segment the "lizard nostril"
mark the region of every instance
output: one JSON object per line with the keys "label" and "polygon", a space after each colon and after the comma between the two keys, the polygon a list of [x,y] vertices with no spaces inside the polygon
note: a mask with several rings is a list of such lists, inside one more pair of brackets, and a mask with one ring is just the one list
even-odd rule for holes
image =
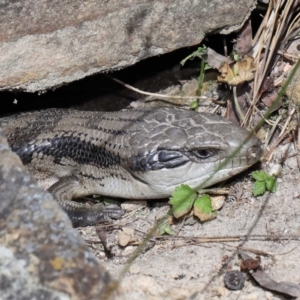
{"label": "lizard nostril", "polygon": [[258,160],[263,154],[263,150],[260,142],[256,144],[249,148],[247,152],[248,152],[248,156],[250,159],[250,161],[254,161],[254,162]]}

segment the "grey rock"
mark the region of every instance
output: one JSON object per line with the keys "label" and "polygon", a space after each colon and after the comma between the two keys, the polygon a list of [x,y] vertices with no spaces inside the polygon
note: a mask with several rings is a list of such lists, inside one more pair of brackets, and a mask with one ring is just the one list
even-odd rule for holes
{"label": "grey rock", "polygon": [[11,152],[5,138],[0,134],[0,296],[0,300],[17,299],[65,299],[104,299],[109,288],[114,284],[109,275],[99,263],[96,258],[89,250],[77,231],[73,229],[69,219],[49,193],[38,187],[30,175],[23,166],[18,156]]}
{"label": "grey rock", "polygon": [[137,0],[131,1],[100,1],[90,0],[82,1],[18,0],[12,1],[0,0],[0,21],[0,90],[13,90],[22,89],[28,91],[44,90],[83,78],[89,75],[110,70],[116,70],[133,64],[145,58],[169,52],[184,47],[199,44],[207,33],[215,32],[228,33],[239,29],[243,24],[256,4],[256,0],[202,0],[190,1],[186,0],[164,1]]}

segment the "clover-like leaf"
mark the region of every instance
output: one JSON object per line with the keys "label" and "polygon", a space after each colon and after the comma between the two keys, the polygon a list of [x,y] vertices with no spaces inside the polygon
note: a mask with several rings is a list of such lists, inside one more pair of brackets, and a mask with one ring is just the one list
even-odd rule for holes
{"label": "clover-like leaf", "polygon": [[214,218],[216,215],[217,214],[213,213],[211,200],[209,196],[204,194],[205,195],[203,195],[195,200],[194,205],[193,211],[195,216],[196,216],[202,221],[206,221]]}
{"label": "clover-like leaf", "polygon": [[254,179],[258,181],[265,181],[267,178],[267,174],[263,171],[253,171],[255,172],[251,172],[253,173],[251,174]]}
{"label": "clover-like leaf", "polygon": [[256,196],[261,195],[267,191],[274,192],[276,191],[277,186],[276,177],[270,175],[263,171],[254,171],[252,174],[252,176],[256,181],[253,188],[253,192],[254,196]]}
{"label": "clover-like leaf", "polygon": [[268,176],[270,177],[266,180],[266,186],[267,190],[273,193],[276,191],[277,187],[277,185],[276,178],[272,176]]}
{"label": "clover-like leaf", "polygon": [[184,215],[188,213],[191,209],[195,200],[197,197],[197,193],[191,188],[187,185],[183,184],[175,189],[175,191],[173,192],[169,202],[173,207],[173,211],[172,211],[175,218],[179,218]]}
{"label": "clover-like leaf", "polygon": [[254,183],[253,192],[254,196],[258,196],[264,194],[266,190],[266,185],[265,181],[257,181]]}

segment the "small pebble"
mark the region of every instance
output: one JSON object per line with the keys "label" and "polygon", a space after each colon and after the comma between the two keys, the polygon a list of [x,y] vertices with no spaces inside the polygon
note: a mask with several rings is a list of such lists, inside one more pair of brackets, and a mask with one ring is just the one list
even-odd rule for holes
{"label": "small pebble", "polygon": [[256,135],[261,141],[264,141],[266,136],[266,131],[262,128],[260,128]]}
{"label": "small pebble", "polygon": [[129,270],[130,273],[133,274],[139,274],[140,272],[140,267],[136,265],[132,265]]}
{"label": "small pebble", "polygon": [[135,229],[131,227],[123,227],[122,230],[124,233],[130,236],[134,236],[135,232]]}
{"label": "small pebble", "polygon": [[130,255],[133,254],[133,253],[136,249],[136,247],[132,246],[127,246],[123,252],[122,252],[121,256],[125,257]]}
{"label": "small pebble", "polygon": [[265,292],[265,296],[267,300],[271,300],[274,299],[273,294],[270,292]]}
{"label": "small pebble", "polygon": [[246,295],[245,295],[244,299],[247,300],[258,300],[262,299],[262,293],[260,292],[254,292],[250,293]]}
{"label": "small pebble", "polygon": [[120,232],[118,235],[118,242],[120,246],[124,247],[128,245],[130,241],[130,236],[123,232]]}
{"label": "small pebble", "polygon": [[226,273],[224,277],[224,283],[227,288],[231,290],[240,290],[244,287],[245,279],[244,275],[239,271],[238,270],[234,270]]}
{"label": "small pebble", "polygon": [[282,171],[282,167],[281,164],[273,164],[269,171],[269,175],[277,177],[281,175]]}
{"label": "small pebble", "polygon": [[122,209],[126,211],[130,211],[137,210],[139,208],[147,206],[147,202],[145,201],[127,201],[121,204]]}
{"label": "small pebble", "polygon": [[230,292],[226,288],[219,286],[220,287],[216,287],[214,290],[218,297],[226,297],[228,296]]}

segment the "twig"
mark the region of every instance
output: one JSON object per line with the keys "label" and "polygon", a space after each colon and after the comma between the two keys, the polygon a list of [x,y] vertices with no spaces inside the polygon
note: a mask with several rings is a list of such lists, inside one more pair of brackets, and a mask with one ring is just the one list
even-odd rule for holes
{"label": "twig", "polygon": [[211,99],[211,98],[203,96],[177,96],[167,95],[155,93],[146,92],[133,87],[130,85],[123,82],[122,81],[111,76],[106,74],[102,74],[105,76],[118,83],[123,86],[140,94],[146,95],[148,96],[152,96],[160,98],[165,98],[184,99]]}
{"label": "twig", "polygon": [[[288,124],[289,124],[292,117],[295,112],[295,108],[293,108],[291,112],[290,112],[288,117],[285,123],[285,124],[282,129],[280,134],[279,135],[278,139],[272,147],[269,152],[267,156],[268,156],[268,159],[267,159],[269,162],[272,158],[274,154],[274,151],[282,140],[284,139],[286,135],[290,133],[294,128],[287,129]],[[281,119],[280,117],[280,115],[276,121],[277,124],[277,120]],[[273,126],[272,130],[274,128]]]}
{"label": "twig", "polygon": [[267,139],[266,139],[265,143],[265,147],[266,149],[272,137],[274,132],[282,118],[282,115],[279,115],[279,116],[276,120],[272,127]]}
{"label": "twig", "polygon": [[297,145],[297,149],[300,150],[300,127],[298,123],[298,131],[297,129],[298,133],[297,137],[298,135],[297,142],[298,140]]}
{"label": "twig", "polygon": [[274,154],[274,150],[277,148],[280,143],[286,136],[288,134],[294,129],[292,128],[288,130],[276,141],[276,142],[272,147],[269,152],[267,156],[266,154],[267,160],[267,161],[271,161],[272,158]]}
{"label": "twig", "polygon": [[[287,24],[290,19],[293,12],[292,6],[293,8],[294,1],[270,1],[269,7],[262,25],[261,24],[262,29],[259,30],[260,36],[259,40],[257,34],[254,40],[258,42],[255,48],[255,52],[254,57],[256,61],[256,66],[260,65],[259,66],[262,71],[261,73],[257,72],[256,73],[254,81],[253,94],[253,101],[246,115],[244,124],[245,126],[253,112],[253,108],[257,103],[261,96],[260,89],[266,75],[271,66],[271,63],[277,50],[279,46],[280,41],[283,35],[287,30]],[[263,59],[261,61],[260,58],[263,49],[265,50]],[[284,7],[281,16],[279,11]]]}
{"label": "twig", "polygon": [[295,153],[293,154],[292,154],[286,157],[284,157],[277,163],[282,164],[287,160],[293,157],[300,155],[300,153]]}
{"label": "twig", "polygon": [[208,193],[212,194],[217,195],[229,194],[229,189],[227,188],[213,188],[209,189],[200,189],[196,191],[200,194]]}
{"label": "twig", "polygon": [[273,102],[272,104],[264,115],[262,119],[260,121],[255,127],[253,131],[256,132],[258,131],[265,122],[265,118],[266,120],[277,106],[279,101],[282,97],[291,81],[294,76],[300,65],[300,60],[299,58],[297,62],[294,66],[290,73],[279,92],[276,98]]}
{"label": "twig", "polygon": [[244,235],[222,236],[212,236],[210,237],[208,236],[204,238],[196,236],[178,236],[172,235],[158,236],[151,238],[156,240],[165,239],[176,239],[191,240],[195,242],[202,243],[226,242],[247,241],[257,240],[260,241],[273,241],[294,240],[300,240],[300,235],[280,235],[276,236],[268,235]]}
{"label": "twig", "polygon": [[280,138],[285,132],[287,127],[290,122],[291,119],[294,114],[296,109],[294,107],[289,114],[289,115],[284,125],[280,134],[279,135]]}
{"label": "twig", "polygon": [[[220,108],[220,104],[218,104],[216,103],[217,104],[212,111],[212,113],[216,113],[218,109]],[[215,102],[214,102],[215,103]]]}
{"label": "twig", "polygon": [[258,255],[267,256],[272,256],[285,255],[295,250],[298,246],[296,246],[289,250],[284,252],[279,253],[269,252],[268,252],[261,250],[247,247],[235,246],[223,243],[221,244],[225,245],[229,247],[232,247],[243,250],[243,251],[247,251]]}

